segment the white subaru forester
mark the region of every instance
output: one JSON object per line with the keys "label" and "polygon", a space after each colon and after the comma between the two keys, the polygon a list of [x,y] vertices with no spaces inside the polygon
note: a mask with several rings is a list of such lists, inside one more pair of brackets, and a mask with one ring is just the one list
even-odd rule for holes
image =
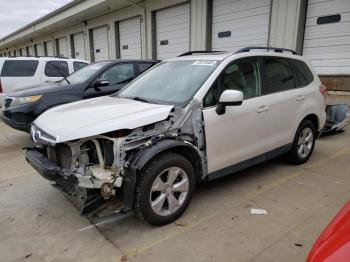
{"label": "white subaru forester", "polygon": [[307,161],[312,154],[318,134],[325,122],[325,88],[306,60],[284,49],[253,47],[243,49],[235,53],[219,52],[190,52],[158,64],[140,76],[115,95],[62,105],[47,111],[36,120],[32,127],[32,138],[36,145],[27,148],[26,159],[41,175],[50,180],[66,193],[77,197],[82,207],[82,213],[89,213],[103,203],[121,200],[120,211],[134,211],[138,216],[155,225],[161,225],[172,222],[184,212],[190,202],[197,182],[218,178],[238,171],[282,154],[287,154],[292,163],[301,164]]}

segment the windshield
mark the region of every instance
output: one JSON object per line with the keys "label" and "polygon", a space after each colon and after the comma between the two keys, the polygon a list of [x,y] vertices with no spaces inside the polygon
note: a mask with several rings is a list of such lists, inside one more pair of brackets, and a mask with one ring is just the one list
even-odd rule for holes
{"label": "windshield", "polygon": [[206,61],[202,60],[196,61],[193,60],[189,61],[172,61],[160,63],[132,82],[117,95],[122,98],[130,98],[147,102],[164,104],[185,105],[194,95],[214,70],[219,62],[217,61]]}
{"label": "windshield", "polygon": [[[78,70],[67,77],[67,80],[72,84],[77,84],[82,83],[86,81],[95,73],[107,64],[109,63],[107,62],[100,62],[102,63],[97,63],[86,66]],[[63,80],[61,81],[66,81],[64,80]]]}

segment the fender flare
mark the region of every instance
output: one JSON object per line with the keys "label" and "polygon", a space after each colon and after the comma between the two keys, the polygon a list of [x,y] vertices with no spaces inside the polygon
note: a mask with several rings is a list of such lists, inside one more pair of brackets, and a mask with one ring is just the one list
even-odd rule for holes
{"label": "fender flare", "polygon": [[177,147],[185,147],[196,151],[200,160],[200,156],[197,150],[192,144],[184,142],[180,140],[172,139],[164,139],[144,149],[140,150],[136,155],[130,164],[127,171],[126,175],[124,179],[123,192],[123,200],[126,210],[130,210],[133,206],[135,192],[136,188],[137,176],[138,171],[142,170],[146,165],[149,161],[157,155],[166,150]]}

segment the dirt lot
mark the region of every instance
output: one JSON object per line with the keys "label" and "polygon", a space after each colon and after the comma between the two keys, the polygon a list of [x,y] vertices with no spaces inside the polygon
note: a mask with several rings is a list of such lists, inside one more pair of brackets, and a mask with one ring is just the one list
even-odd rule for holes
{"label": "dirt lot", "polygon": [[[128,261],[298,261],[303,261],[315,239],[341,206],[350,199],[350,129],[344,133],[319,139],[311,160],[303,166],[291,166],[282,159],[274,160],[223,179],[203,184],[197,188],[197,192],[188,210],[181,218],[179,225],[172,224],[164,227],[152,227],[130,216],[119,219],[111,217],[102,221],[91,221],[79,216],[79,211],[59,192],[54,189],[25,162],[21,148],[30,142],[28,135],[13,130],[0,123],[0,247],[1,261],[118,261],[125,255]],[[250,215],[251,206],[267,209],[267,215]],[[97,227],[91,223],[98,223]]]}

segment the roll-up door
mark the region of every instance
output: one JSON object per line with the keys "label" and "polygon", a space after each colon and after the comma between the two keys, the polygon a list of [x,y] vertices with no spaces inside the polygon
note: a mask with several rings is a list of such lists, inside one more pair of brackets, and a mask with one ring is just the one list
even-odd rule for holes
{"label": "roll-up door", "polygon": [[334,0],[330,1],[320,0],[309,0],[308,2],[303,49],[303,56],[309,59],[318,74],[349,74],[350,70],[350,0]]}
{"label": "roll-up door", "polygon": [[141,58],[141,30],[140,17],[136,17],[138,18],[134,18],[122,21],[119,22],[119,29],[120,49],[120,58],[123,59],[137,59]]}
{"label": "roll-up door", "polygon": [[108,60],[109,58],[109,50],[108,37],[108,33],[107,26],[101,26],[103,27],[96,28],[92,30],[93,39],[93,43],[94,51],[93,49],[94,55],[94,59],[95,61],[99,61]]}
{"label": "roll-up door", "polygon": [[34,51],[32,46],[28,46],[27,49],[28,56],[34,56]]}
{"label": "roll-up door", "polygon": [[46,48],[47,56],[54,56],[53,48],[53,44],[52,41],[48,41],[44,44],[46,44]]}
{"label": "roll-up door", "polygon": [[178,56],[180,54],[189,51],[190,47],[190,4],[182,4],[176,6],[157,11],[156,14],[156,49],[157,59],[164,59]]}
{"label": "roll-up door", "polygon": [[211,45],[213,50],[220,50],[233,52],[243,47],[250,46],[267,46],[268,42],[269,21],[270,13],[270,4],[271,0],[242,0],[238,1],[226,0],[213,0],[212,19],[212,41]]}
{"label": "roll-up door", "polygon": [[84,34],[83,32],[75,34],[73,36],[74,56],[75,58],[80,59],[86,59],[85,51],[85,47]]}
{"label": "roll-up door", "polygon": [[44,53],[42,44],[36,44],[36,55],[39,56],[44,56]]}
{"label": "roll-up door", "polygon": [[58,39],[58,56],[61,57],[68,57],[68,51],[67,42],[67,38],[65,37],[63,37]]}

